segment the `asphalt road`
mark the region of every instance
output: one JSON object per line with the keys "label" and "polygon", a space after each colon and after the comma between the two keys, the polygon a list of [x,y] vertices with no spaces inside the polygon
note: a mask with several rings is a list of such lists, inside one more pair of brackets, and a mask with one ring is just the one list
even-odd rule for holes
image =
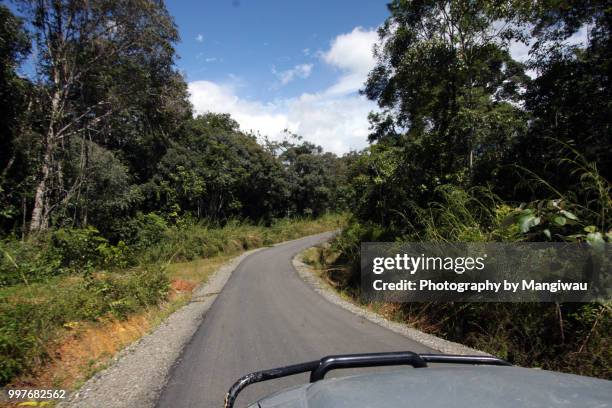
{"label": "asphalt road", "polygon": [[[250,372],[316,359],[332,354],[409,350],[417,352],[432,352],[429,348],[357,316],[326,300],[300,279],[291,262],[295,254],[328,238],[330,234],[320,234],[287,243],[254,253],[242,261],[212,305],[194,336],[173,368],[170,378],[158,402],[158,408],[222,407],[225,393],[236,379]],[[307,382],[307,375],[302,375],[252,385],[241,393],[236,405],[241,407],[281,388]]]}

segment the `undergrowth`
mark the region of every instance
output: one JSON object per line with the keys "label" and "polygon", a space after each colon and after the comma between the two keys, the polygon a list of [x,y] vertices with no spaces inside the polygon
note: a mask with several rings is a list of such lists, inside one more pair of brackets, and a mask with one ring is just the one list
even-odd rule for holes
{"label": "undergrowth", "polygon": [[345,216],[329,214],[317,219],[282,219],[269,226],[232,221],[221,227],[210,224],[194,224],[184,221],[170,227],[153,213],[138,217],[137,230],[123,235],[127,240],[112,244],[93,228],[73,230],[60,230],[24,242],[6,239],[0,243],[0,361],[0,383],[5,384],[18,375],[45,364],[49,357],[50,346],[61,332],[80,322],[95,322],[105,318],[124,319],[133,314],[156,306],[167,298],[174,269],[172,263],[237,254],[242,251],[341,227]]}
{"label": "undergrowth", "polygon": [[[609,217],[612,207],[611,184],[600,175],[595,165],[586,161],[576,150],[567,145],[568,154],[562,163],[572,168],[572,175],[580,183],[570,192],[561,192],[526,169],[525,183],[534,187],[535,194],[543,198],[525,204],[504,200],[485,187],[465,189],[452,185],[442,185],[435,190],[436,200],[424,207],[409,203],[401,210],[402,222],[384,226],[354,218],[331,245],[321,248],[313,262],[323,269],[325,278],[339,291],[351,294],[355,300],[359,300],[360,288],[359,248],[361,242],[392,241],[419,242],[494,242],[541,241],[586,242],[594,248],[612,244],[612,224]],[[365,306],[384,309],[389,317],[411,324],[420,329],[496,355],[518,365],[543,368],[612,379],[612,344],[609,337],[612,327],[612,303],[452,303],[430,302]]]}

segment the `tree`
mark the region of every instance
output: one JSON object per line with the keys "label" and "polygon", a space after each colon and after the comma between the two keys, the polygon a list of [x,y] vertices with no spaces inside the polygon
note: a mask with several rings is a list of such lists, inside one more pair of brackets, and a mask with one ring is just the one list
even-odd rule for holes
{"label": "tree", "polygon": [[379,104],[380,111],[370,114],[372,147],[355,163],[358,170],[354,185],[358,202],[356,213],[362,221],[373,221],[400,234],[409,227],[413,206],[425,206],[436,199],[440,186],[448,183],[467,188],[479,184],[496,183],[504,174],[500,166],[518,139],[527,129],[527,114],[522,107],[522,96],[529,81],[522,64],[513,60],[509,53],[510,40],[525,41],[524,31],[516,19],[526,3],[518,1],[445,1],[441,0],[417,1],[395,0],[388,5],[390,16],[379,29],[379,44],[375,47],[376,65],[370,73],[362,93]]}
{"label": "tree", "polygon": [[344,163],[333,153],[324,153],[323,148],[306,141],[300,136],[287,131],[287,138],[281,142],[269,143],[268,148],[275,152],[287,171],[287,178],[289,186],[291,204],[289,211],[294,214],[313,216],[318,216],[328,210],[343,210],[346,199],[344,195],[348,193],[340,189],[347,184],[345,177],[346,173]]}
{"label": "tree", "polygon": [[23,138],[19,137],[22,132],[21,126],[25,126],[22,113],[27,110],[27,96],[29,85],[27,81],[19,77],[16,72],[17,67],[30,51],[30,42],[23,25],[23,21],[12,14],[7,7],[0,5],[0,209],[0,224],[6,220],[13,221],[21,206],[21,202],[15,193],[19,190],[19,184],[27,175],[27,167],[23,166],[23,154],[26,149],[20,149]]}
{"label": "tree", "polygon": [[172,122],[167,116],[184,117],[189,111],[185,98],[185,85],[173,69],[174,50],[172,45],[178,38],[176,27],[161,2],[150,0],[109,1],[97,0],[85,2],[76,0],[23,0],[19,3],[33,30],[37,48],[38,103],[42,108],[40,173],[35,191],[30,231],[46,230],[52,210],[69,201],[77,192],[83,180],[75,180],[71,186],[64,185],[62,164],[58,157],[71,136],[93,140],[112,147],[129,145],[134,146],[132,139],[139,132],[148,136],[153,124],[162,135],[168,128],[163,126],[163,121]]}
{"label": "tree", "polygon": [[[608,2],[595,0],[569,2],[566,7],[558,7],[557,2],[543,2],[529,11],[525,18],[532,24],[533,49],[530,66],[540,74],[529,86],[525,95],[525,105],[533,118],[529,132],[521,140],[512,159],[535,172],[562,191],[573,190],[573,186],[579,182],[570,169],[557,162],[564,148],[563,143],[572,144],[588,161],[596,163],[600,173],[610,181],[612,177],[612,69],[612,10]],[[588,33],[585,45],[570,45],[566,40],[581,29]]]}
{"label": "tree", "polygon": [[167,212],[178,210],[182,213],[189,213],[196,217],[222,221],[232,217],[247,217],[254,220],[269,220],[275,217],[284,215],[288,197],[285,173],[284,169],[271,153],[258,144],[255,138],[240,131],[238,124],[227,114],[206,113],[187,122],[180,136],[167,151],[159,163],[155,175],[146,186],[145,190],[153,209],[160,208]]}
{"label": "tree", "polygon": [[[371,140],[394,144],[402,143],[417,144],[423,157],[412,157],[411,160],[423,160],[423,165],[430,168],[434,166],[433,176],[464,184],[474,176],[478,161],[486,161],[492,150],[499,150],[521,131],[521,111],[517,104],[520,100],[521,91],[528,79],[521,64],[511,58],[508,51],[509,40],[517,38],[522,39],[522,31],[509,22],[522,2],[468,1],[396,1],[388,5],[391,15],[379,30],[380,43],[375,50],[377,64],[370,73],[363,93],[369,98],[377,101],[382,111],[369,115],[373,129]],[[436,155],[435,164],[430,160]]]}

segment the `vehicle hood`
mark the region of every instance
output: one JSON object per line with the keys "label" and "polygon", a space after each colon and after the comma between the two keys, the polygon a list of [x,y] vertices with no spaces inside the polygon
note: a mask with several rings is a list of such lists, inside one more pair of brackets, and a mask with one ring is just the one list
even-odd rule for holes
{"label": "vehicle hood", "polygon": [[534,407],[593,407],[612,407],[612,381],[535,369],[512,367],[480,366],[464,366],[446,367],[408,368],[385,372],[328,379],[279,392],[263,399],[251,407],[270,408],[383,408],[397,407],[458,408],[491,407],[507,408]]}

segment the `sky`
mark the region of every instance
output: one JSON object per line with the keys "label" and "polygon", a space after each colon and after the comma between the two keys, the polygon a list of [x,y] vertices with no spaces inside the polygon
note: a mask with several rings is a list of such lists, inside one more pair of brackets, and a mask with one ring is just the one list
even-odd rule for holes
{"label": "sky", "polygon": [[[274,0],[216,0],[202,1],[168,0],[167,5],[178,26],[182,38],[176,49],[181,58],[176,63],[188,82],[191,101],[197,114],[209,111],[231,114],[244,131],[251,131],[274,140],[282,139],[285,128],[330,151],[341,154],[366,147],[369,128],[367,117],[369,112],[376,109],[376,104],[358,93],[374,63],[372,49],[377,40],[376,28],[388,17],[387,0],[280,1]],[[515,42],[510,48],[513,57],[523,62],[528,58],[529,46]],[[585,28],[569,39],[570,43],[584,43],[587,34]],[[527,71],[532,77],[537,74],[532,71]]]}
{"label": "sky", "polygon": [[367,145],[368,126],[367,114],[377,106],[358,93],[374,63],[372,48],[377,39],[376,29],[388,16],[386,1],[368,0],[301,1],[241,0],[194,1],[168,0],[166,4],[179,29],[181,41],[177,46],[179,70],[184,74],[189,86],[190,98],[196,113],[215,112],[230,113],[244,131],[252,131],[276,140],[282,139],[284,128],[302,136],[307,140],[338,154],[361,149]]}
{"label": "sky", "polygon": [[[167,0],[166,6],[177,24],[181,39],[175,47],[179,56],[176,63],[188,83],[190,98],[196,114],[208,112],[230,113],[244,131],[250,131],[273,140],[283,140],[285,129],[334,153],[341,154],[366,147],[369,132],[368,113],[377,109],[376,103],[358,94],[374,64],[372,49],[378,38],[376,30],[389,16],[386,0]],[[523,62],[528,58],[529,46],[515,42],[509,47],[512,57]],[[584,27],[566,42],[585,45],[588,29]],[[30,60],[23,68],[26,74],[33,70]],[[527,71],[532,77],[537,74],[532,71]]]}

